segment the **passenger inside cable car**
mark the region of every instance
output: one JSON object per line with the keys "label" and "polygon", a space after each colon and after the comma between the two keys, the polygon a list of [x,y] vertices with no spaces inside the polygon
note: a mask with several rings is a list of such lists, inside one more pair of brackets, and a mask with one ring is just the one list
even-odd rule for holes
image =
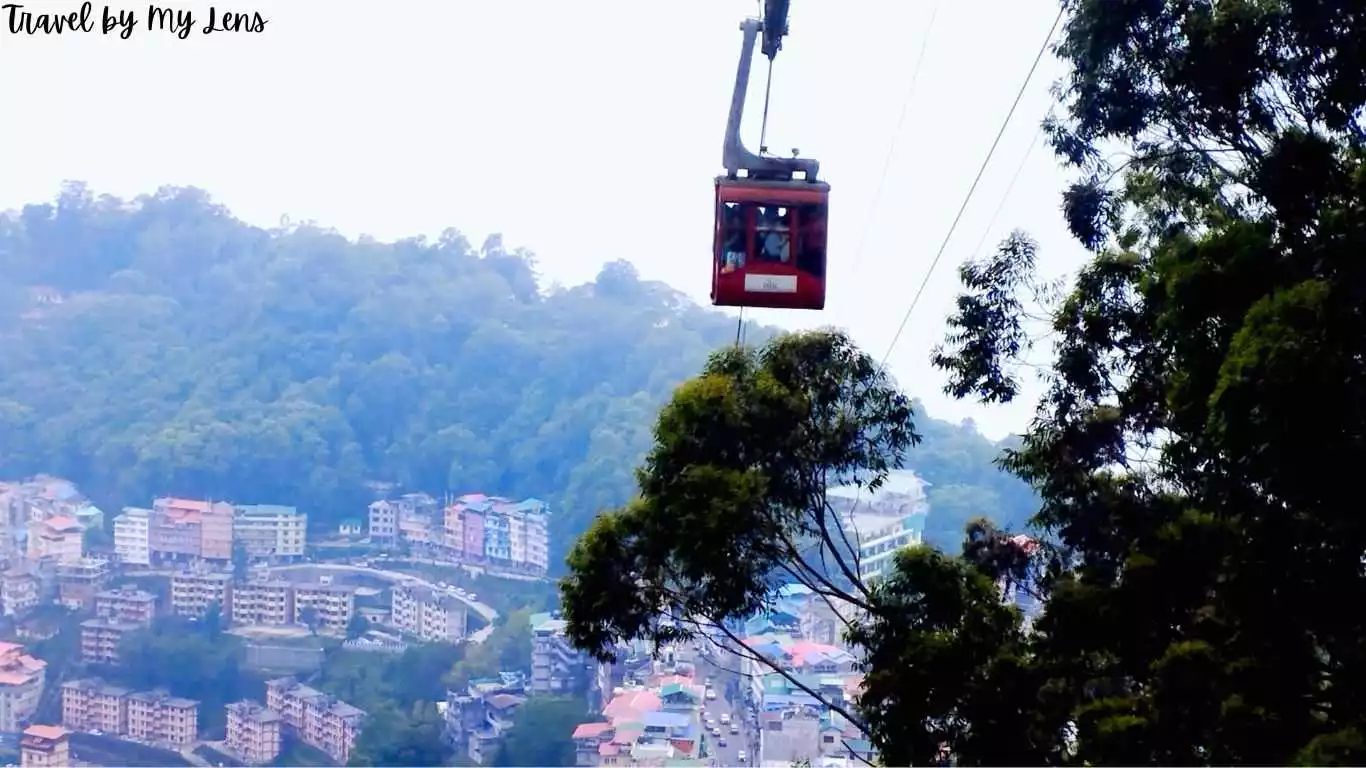
{"label": "passenger inside cable car", "polygon": [[[757,263],[793,264],[794,252],[796,268],[814,277],[824,278],[825,268],[826,223],[823,206],[813,204],[794,206],[765,205],[741,203],[725,203],[723,207],[723,234],[721,253],[721,273],[728,274],[743,270],[752,252]],[[753,238],[749,224],[753,221]]]}

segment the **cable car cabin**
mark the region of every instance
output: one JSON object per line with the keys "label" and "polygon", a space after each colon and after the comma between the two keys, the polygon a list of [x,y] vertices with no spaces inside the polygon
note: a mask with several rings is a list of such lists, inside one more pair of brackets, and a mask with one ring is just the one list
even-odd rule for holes
{"label": "cable car cabin", "polygon": [[717,177],[712,292],[714,306],[822,310],[825,305],[826,254],[829,184],[811,181],[774,181]]}

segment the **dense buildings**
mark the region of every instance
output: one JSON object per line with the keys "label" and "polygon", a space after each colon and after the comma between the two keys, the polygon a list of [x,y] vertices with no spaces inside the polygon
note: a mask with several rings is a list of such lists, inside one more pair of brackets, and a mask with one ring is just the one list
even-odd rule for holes
{"label": "dense buildings", "polygon": [[111,736],[123,736],[147,743],[176,747],[193,743],[197,739],[199,702],[193,700],[175,697],[164,691],[135,692],[121,687],[110,685],[96,678],[69,681],[63,684],[61,705],[63,725],[76,731],[99,730]]}
{"label": "dense buildings", "polygon": [[[21,557],[35,562],[49,557],[66,561],[80,558],[82,553],[74,550],[81,536],[71,537],[72,530],[80,531],[103,525],[103,513],[80,494],[75,485],[63,479],[41,475],[22,482],[0,482],[0,560],[8,561],[12,565]],[[36,530],[44,540],[30,542],[30,534]]]}
{"label": "dense buildings", "polygon": [[232,559],[235,547],[240,544],[251,559],[279,561],[297,560],[303,556],[307,539],[307,516],[293,507],[274,505],[232,505],[228,503],[168,498],[157,498],[150,509],[126,506],[113,522],[115,551],[121,563],[138,566],[206,563],[224,565]]}
{"label": "dense buildings", "polygon": [[46,662],[26,653],[24,646],[16,643],[0,642],[0,731],[15,732],[21,730],[22,724],[32,717],[38,706],[46,681]]}
{"label": "dense buildings", "polygon": [[366,715],[364,711],[300,683],[291,677],[266,681],[266,707],[278,714],[285,725],[293,729],[302,741],[322,751],[341,764],[347,763]]}
{"label": "dense buildings", "polygon": [[536,499],[514,501],[501,497],[472,494],[460,496],[443,508],[426,494],[411,494],[395,500],[374,502],[369,509],[370,537],[374,543],[387,546],[406,545],[423,554],[457,562],[475,563],[532,575],[544,575],[548,568],[548,509],[545,503]]}
{"label": "dense buildings", "polygon": [[264,764],[272,762],[280,753],[282,746],[282,719],[279,714],[257,702],[245,700],[226,705],[226,731],[225,746],[249,764]]}

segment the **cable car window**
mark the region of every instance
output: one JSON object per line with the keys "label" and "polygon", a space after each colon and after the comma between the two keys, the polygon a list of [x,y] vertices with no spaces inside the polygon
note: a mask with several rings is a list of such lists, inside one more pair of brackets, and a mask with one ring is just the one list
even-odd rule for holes
{"label": "cable car window", "polygon": [[747,242],[747,234],[744,208],[736,203],[724,203],[722,215],[722,230],[721,269],[722,273],[730,273],[743,268],[746,260]]}
{"label": "cable car window", "polygon": [[826,248],[826,209],[824,205],[811,204],[799,206],[796,214],[800,229],[798,236],[798,269],[819,278],[824,276]]}
{"label": "cable car window", "polygon": [[770,205],[759,207],[756,225],[756,232],[761,260],[772,262],[789,263],[791,256],[791,240],[790,209],[782,206]]}

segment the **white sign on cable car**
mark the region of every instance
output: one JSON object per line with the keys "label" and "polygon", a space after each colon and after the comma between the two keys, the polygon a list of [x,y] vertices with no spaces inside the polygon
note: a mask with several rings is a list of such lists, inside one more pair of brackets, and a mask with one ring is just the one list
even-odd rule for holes
{"label": "white sign on cable car", "polygon": [[746,292],[755,293],[797,293],[797,275],[769,275],[749,273],[745,275],[744,286]]}

